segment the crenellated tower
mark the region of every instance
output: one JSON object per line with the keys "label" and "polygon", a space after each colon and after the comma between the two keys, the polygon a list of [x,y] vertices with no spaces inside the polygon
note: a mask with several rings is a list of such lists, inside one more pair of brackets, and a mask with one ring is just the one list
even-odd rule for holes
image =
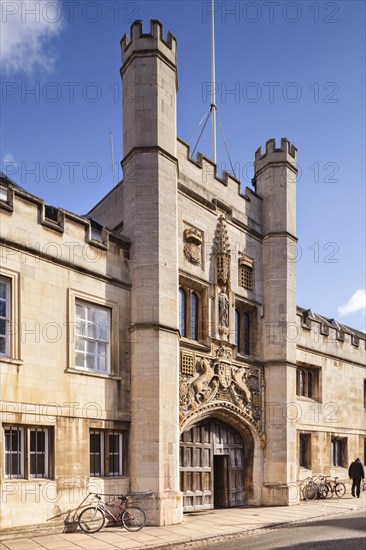
{"label": "crenellated tower", "polygon": [[177,205],[176,116],[177,71],[176,60],[176,40],[170,32],[164,40],[162,23],[153,20],[148,34],[144,34],[140,20],[132,24],[130,37],[125,35],[121,42],[123,64],[121,70],[123,85],[123,233],[131,239],[131,400],[134,417],[131,421],[130,455],[131,490],[137,492],[152,491],[152,495],[142,501],[150,524],[161,525],[179,523],[182,519],[179,474],[178,362],[179,354],[178,312]]}
{"label": "crenellated tower", "polygon": [[266,144],[266,150],[258,149],[255,156],[255,184],[258,195],[262,198],[263,240],[263,309],[262,356],[264,364],[266,385],[266,430],[267,444],[265,454],[263,495],[265,504],[290,504],[296,502],[296,495],[292,494],[291,485],[296,479],[297,472],[296,455],[296,423],[290,420],[295,414],[291,407],[296,401],[296,248],[296,148],[286,139],[281,139],[281,148],[276,148],[275,140],[271,139]]}

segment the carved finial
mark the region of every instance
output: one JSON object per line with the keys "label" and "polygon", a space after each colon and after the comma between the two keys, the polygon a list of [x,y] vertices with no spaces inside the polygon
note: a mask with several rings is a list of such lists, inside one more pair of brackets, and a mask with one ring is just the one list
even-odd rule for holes
{"label": "carved finial", "polygon": [[216,270],[217,278],[217,283],[220,285],[224,285],[229,286],[230,276],[230,249],[229,240],[226,227],[225,220],[224,216],[219,216],[218,222],[216,230],[215,241]]}
{"label": "carved finial", "polygon": [[216,235],[217,252],[220,253],[230,254],[230,249],[228,236],[226,227],[225,218],[224,216],[220,216],[218,220]]}

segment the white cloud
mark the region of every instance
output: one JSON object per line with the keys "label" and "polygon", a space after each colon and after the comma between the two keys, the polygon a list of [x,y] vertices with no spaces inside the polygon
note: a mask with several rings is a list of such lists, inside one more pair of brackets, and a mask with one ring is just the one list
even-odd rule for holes
{"label": "white cloud", "polygon": [[14,174],[18,171],[19,167],[18,163],[10,152],[5,152],[3,156],[2,161],[0,167],[0,171],[4,173],[6,175],[11,178],[13,174]]}
{"label": "white cloud", "polygon": [[12,153],[6,152],[3,156],[3,163],[14,163],[15,161],[15,159]]}
{"label": "white cloud", "polygon": [[0,56],[2,68],[6,73],[13,73],[24,72],[31,75],[36,68],[49,72],[53,70],[56,59],[56,54],[51,44],[53,38],[59,34],[62,29],[62,5],[61,0],[52,0],[52,2],[45,2],[38,0],[14,0],[7,2],[1,2],[0,35]]}
{"label": "white cloud", "polygon": [[338,312],[340,316],[346,316],[352,313],[362,312],[366,312],[366,291],[364,287],[355,291],[346,303],[338,308]]}

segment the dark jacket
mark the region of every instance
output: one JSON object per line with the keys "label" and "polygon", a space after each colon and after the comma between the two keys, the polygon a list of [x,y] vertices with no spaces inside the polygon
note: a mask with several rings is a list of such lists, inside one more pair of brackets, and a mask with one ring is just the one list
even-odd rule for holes
{"label": "dark jacket", "polygon": [[364,468],[360,460],[355,460],[357,461],[352,462],[349,468],[349,477],[353,479],[364,479],[365,475]]}

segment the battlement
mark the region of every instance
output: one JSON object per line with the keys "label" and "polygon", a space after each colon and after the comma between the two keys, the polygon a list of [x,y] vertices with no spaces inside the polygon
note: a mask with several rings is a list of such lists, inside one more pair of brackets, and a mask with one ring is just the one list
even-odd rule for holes
{"label": "battlement", "polygon": [[[124,250],[127,258],[130,244],[128,239],[104,226],[89,215],[81,216],[58,207],[45,203],[44,200],[30,193],[8,178],[0,176],[0,185],[2,192],[0,200],[0,210],[12,217],[7,226],[5,217],[3,217],[3,238],[11,242],[22,243],[24,234],[23,227],[27,226],[29,235],[32,236],[34,242],[38,242],[47,249],[51,242],[57,247],[65,246],[67,248],[71,235],[78,245],[97,248],[108,253],[111,247],[111,243]],[[23,222],[18,222],[21,215]]]}
{"label": "battlement", "polygon": [[126,33],[121,40],[122,60],[123,66],[133,53],[142,52],[146,53],[147,50],[158,50],[172,63],[176,66],[176,57],[177,43],[175,37],[169,30],[166,41],[164,38],[164,32],[162,23],[157,20],[150,20],[150,33],[143,33],[143,25],[141,20],[137,20],[130,26],[130,38]]}
{"label": "battlement", "polygon": [[193,159],[188,143],[177,136],[178,180],[178,188],[180,193],[187,196],[194,201],[200,204],[209,211],[218,213],[223,211],[227,213],[228,217],[246,231],[250,229],[259,238],[262,234],[262,200],[253,190],[247,187],[242,189],[240,181],[234,178],[232,174],[224,170],[218,174],[218,166],[200,152]]}
{"label": "battlement", "polygon": [[[235,178],[233,174],[225,170],[223,170],[221,175],[218,174],[217,165],[210,159],[198,151],[196,155],[196,159],[191,156],[190,145],[185,141],[179,137],[177,137],[178,144],[181,146],[182,150],[185,149],[184,158],[203,171],[205,175],[208,175],[224,186],[236,186],[239,196],[250,202],[250,197],[246,194],[245,196],[241,191],[241,183],[239,179]],[[246,192],[254,193],[247,187]],[[203,177],[199,178],[203,181]]]}
{"label": "battlement", "polygon": [[267,165],[273,163],[286,162],[290,164],[296,169],[296,165],[297,149],[293,144],[292,146],[287,138],[282,138],[280,147],[276,149],[276,143],[275,139],[271,139],[266,142],[266,146],[264,154],[262,151],[262,147],[258,148],[255,154],[255,174],[262,169]]}

